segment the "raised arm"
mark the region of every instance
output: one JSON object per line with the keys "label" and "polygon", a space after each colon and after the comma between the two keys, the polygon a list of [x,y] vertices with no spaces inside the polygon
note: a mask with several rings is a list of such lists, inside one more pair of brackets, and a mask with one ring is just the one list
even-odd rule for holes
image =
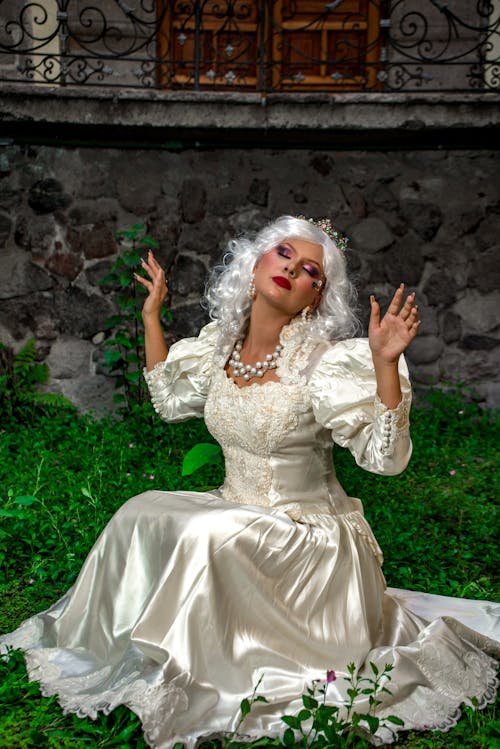
{"label": "raised arm", "polygon": [[398,369],[398,362],[401,355],[417,334],[420,324],[418,317],[418,307],[414,305],[415,293],[410,293],[403,304],[404,287],[402,283],[396,291],[384,317],[380,320],[380,307],[374,296],[370,296],[371,306],[371,313],[368,334],[375,371],[378,395],[383,404],[390,409],[396,408],[402,397]]}
{"label": "raised arm", "polygon": [[157,363],[165,360],[168,352],[160,321],[161,309],[168,293],[165,272],[155,259],[153,252],[149,249],[147,260],[141,260],[142,267],[148,275],[149,279],[144,278],[138,274],[134,274],[137,281],[145,287],[148,293],[143,306],[142,315],[145,331],[145,342],[146,370],[151,371]]}

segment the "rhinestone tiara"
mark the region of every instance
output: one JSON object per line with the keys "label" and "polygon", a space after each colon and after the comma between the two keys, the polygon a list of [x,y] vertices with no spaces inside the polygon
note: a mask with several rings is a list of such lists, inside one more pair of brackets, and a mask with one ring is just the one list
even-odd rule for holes
{"label": "rhinestone tiara", "polygon": [[319,228],[327,234],[344,254],[348,248],[349,238],[341,235],[333,225],[330,218],[320,218],[316,219],[307,217],[303,215],[299,215],[297,218],[307,221]]}

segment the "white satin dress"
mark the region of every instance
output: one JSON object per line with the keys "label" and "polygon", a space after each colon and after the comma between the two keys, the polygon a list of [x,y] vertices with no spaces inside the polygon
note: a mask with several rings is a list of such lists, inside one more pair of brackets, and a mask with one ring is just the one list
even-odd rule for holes
{"label": "white satin dress", "polygon": [[[239,389],[223,370],[228,351],[217,353],[217,324],[208,324],[196,339],[185,339],[171,347],[167,361],[146,375],[156,411],[169,422],[201,416],[224,450],[227,477],[220,490],[207,493],[150,491],[130,499],[111,520],[92,549],[73,588],[50,609],[24,622],[18,630],[0,639],[0,645],[24,649],[31,679],[40,680],[44,694],[56,694],[64,709],[90,718],[124,703],[140,717],[149,746],[166,749],[179,740],[191,748],[198,737],[233,731],[238,726],[240,703],[263,677],[258,690],[270,703],[256,703],[239,730],[247,736],[282,735],[285,726],[280,717],[300,710],[302,695],[313,679],[324,679],[327,670],[335,670],[338,679],[328,686],[328,701],[341,705],[346,697],[346,664],[394,666],[378,717],[396,715],[404,721],[404,729],[451,728],[457,721],[460,703],[476,698],[480,707],[495,699],[500,607],[493,604],[387,589],[381,569],[382,553],[363,515],[361,501],[347,496],[335,476],[330,440],[350,448],[361,467],[384,475],[398,474],[405,468],[411,453],[408,425],[410,390],[404,360],[399,368],[404,399],[393,412],[376,400],[374,375],[367,340],[358,339],[330,344],[308,339],[299,320],[282,330],[283,353],[278,372],[281,380]],[[393,733],[381,725],[374,743],[393,741]],[[357,703],[358,712],[368,711],[368,702]]]}

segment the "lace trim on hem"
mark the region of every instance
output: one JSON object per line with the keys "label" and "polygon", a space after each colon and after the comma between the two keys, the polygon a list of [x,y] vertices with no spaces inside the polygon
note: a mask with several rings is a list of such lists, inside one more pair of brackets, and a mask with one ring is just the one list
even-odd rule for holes
{"label": "lace trim on hem", "polygon": [[[405,704],[392,708],[387,708],[377,713],[380,718],[395,714],[404,721],[404,726],[393,730],[437,731],[446,733],[456,727],[462,715],[462,706],[466,705],[476,710],[482,710],[495,702],[497,693],[500,683],[496,673],[496,667],[491,665],[494,661],[483,654],[479,654],[489,663],[483,676],[481,690],[478,695],[473,695],[477,704],[473,703],[470,695],[463,691],[461,695],[451,698],[446,694],[446,690],[440,689],[433,683],[425,710],[426,722],[416,720],[416,716],[424,712],[421,698],[416,704],[410,697]],[[396,737],[384,740],[392,744]],[[486,687],[484,685],[486,677]]]}
{"label": "lace trim on hem", "polygon": [[[56,696],[65,714],[72,713],[81,718],[97,719],[98,713],[108,714],[120,705],[125,705],[139,717],[143,725],[144,738],[151,747],[155,747],[170,716],[188,709],[189,703],[186,691],[163,680],[153,686],[137,671],[127,675],[113,683],[111,687],[96,694],[82,693],[81,689],[89,689],[107,680],[112,670],[110,665],[89,674],[76,677],[64,677],[60,668],[52,662],[50,657],[54,650],[46,648],[40,649],[26,649],[24,653],[29,681],[39,681],[41,694],[46,697]],[[157,722],[161,715],[161,723]]]}

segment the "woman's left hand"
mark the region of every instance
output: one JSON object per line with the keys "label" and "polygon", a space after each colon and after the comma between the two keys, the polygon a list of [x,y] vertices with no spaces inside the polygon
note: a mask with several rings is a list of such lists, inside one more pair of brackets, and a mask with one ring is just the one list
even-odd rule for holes
{"label": "woman's left hand", "polygon": [[390,304],[384,316],[380,320],[380,307],[374,296],[370,296],[371,306],[371,312],[368,333],[370,347],[373,357],[383,362],[390,363],[397,362],[400,356],[418,333],[420,322],[418,315],[418,307],[414,304],[415,298],[415,291],[408,295],[403,304],[404,283],[396,291]]}

